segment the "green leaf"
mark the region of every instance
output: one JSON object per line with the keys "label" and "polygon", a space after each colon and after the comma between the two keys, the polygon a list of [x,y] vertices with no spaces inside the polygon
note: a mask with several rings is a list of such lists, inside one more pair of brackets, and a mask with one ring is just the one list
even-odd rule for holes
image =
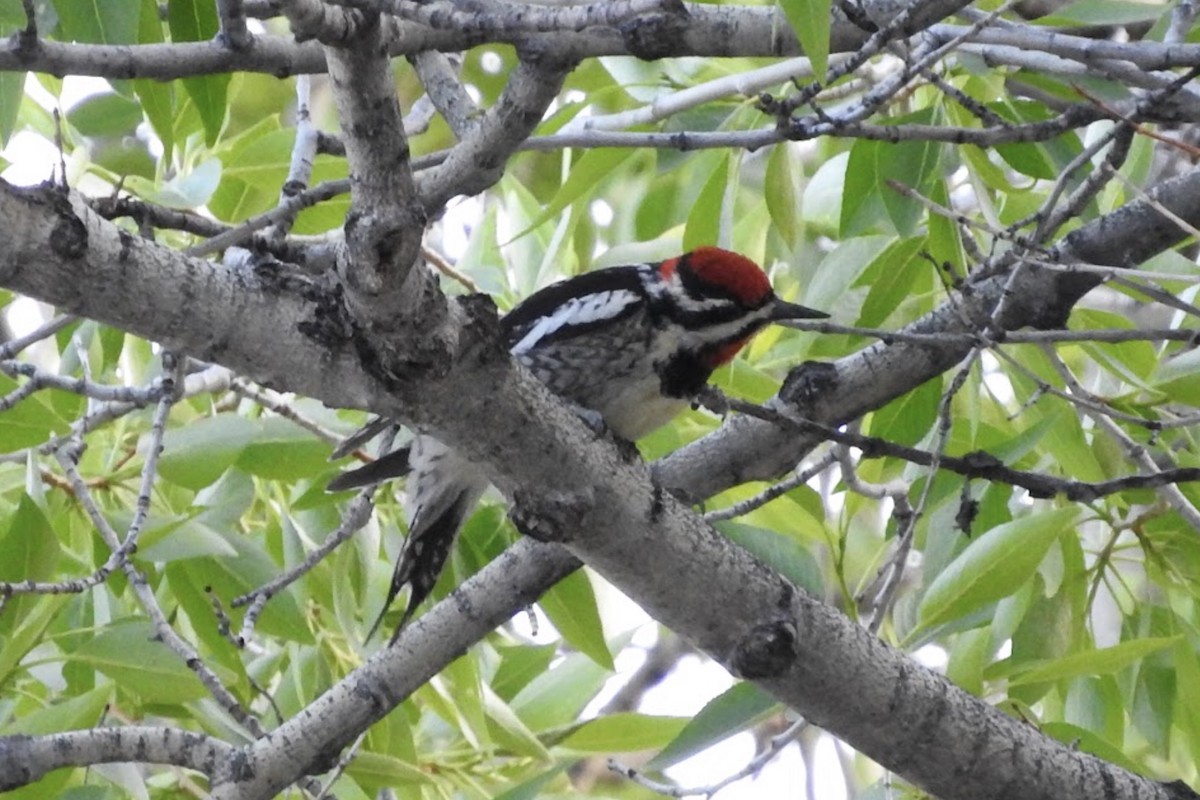
{"label": "green leaf", "polygon": [[501,656],[500,664],[491,680],[491,688],[502,700],[509,701],[522,689],[538,676],[547,671],[557,651],[556,644],[526,645],[500,646],[496,649]]}
{"label": "green leaf", "polygon": [[1028,142],[998,143],[994,149],[1009,165],[1022,174],[1035,178],[1045,180],[1053,179],[1059,173],[1040,143]]}
{"label": "green leaf", "polygon": [[1185,351],[1171,358],[1159,361],[1154,379],[1155,388],[1165,393],[1172,399],[1194,405],[1200,405],[1200,349],[1193,348]]}
{"label": "green leaf", "polygon": [[[296,234],[319,234],[342,228],[350,208],[350,196],[348,192],[305,209],[298,214],[293,229]],[[318,157],[318,167],[328,160],[324,157]],[[318,177],[313,183],[324,181],[325,177]],[[321,171],[317,169],[313,174],[320,175]]]}
{"label": "green leaf", "polygon": [[737,544],[777,570],[786,578],[810,593],[820,597],[824,594],[824,587],[820,568],[808,549],[796,539],[773,531],[737,522],[722,521],[713,525]]}
{"label": "green leaf", "polygon": [[1032,514],[994,528],[973,541],[951,564],[936,577],[924,596],[919,608],[920,629],[927,629],[969,614],[1016,591],[1034,572],[1054,539],[1073,525],[1080,511],[1073,507]]}
{"label": "green leaf", "polygon": [[[14,406],[0,413],[0,453],[7,453],[40,444],[55,435],[66,433],[70,430],[70,423],[59,415],[47,401],[45,393],[40,393],[26,398]],[[0,374],[0,395],[8,394],[18,387],[18,383],[6,375]]]}
{"label": "green leaf", "polygon": [[981,696],[983,692],[983,668],[994,654],[992,643],[992,631],[987,627],[964,631],[955,636],[953,645],[949,652],[949,658],[946,670],[946,677],[966,691]]}
{"label": "green leaf", "polygon": [[[186,616],[197,643],[207,648],[205,659],[218,663],[237,676],[242,688],[249,689],[249,684],[241,658],[242,653],[231,642],[227,632],[223,632],[213,609],[214,597],[224,602],[232,596],[221,591],[219,587],[210,587],[195,576],[199,570],[189,569],[185,562],[177,561],[165,565],[163,572],[165,579],[164,586],[169,589],[178,616]],[[242,612],[236,610],[231,616],[231,628],[236,634],[240,625]],[[233,690],[234,685],[226,684]]]}
{"label": "green leaf", "polygon": [[494,800],[535,800],[539,798],[553,796],[549,793],[545,793],[546,787],[550,784],[566,769],[569,764],[564,762],[500,794],[495,796]]}
{"label": "green leaf", "polygon": [[[245,593],[270,581],[280,573],[280,567],[266,552],[262,541],[231,530],[223,532],[227,543],[237,551],[237,556],[195,558],[177,562],[186,573],[195,587],[210,587],[217,597],[227,603],[234,597]],[[263,612],[257,628],[265,634],[281,636],[301,642],[311,642],[312,636],[307,624],[305,614],[296,598],[301,588],[294,586],[274,596]]]}
{"label": "green leaf", "polygon": [[530,730],[511,707],[484,684],[482,688],[483,707],[487,717],[488,729],[497,747],[515,753],[546,763],[553,761],[551,755],[539,738]]}
{"label": "green leaf", "polygon": [[779,703],[751,682],[739,682],[706,704],[666,747],[647,763],[646,769],[653,771],[663,770],[697,754],[717,743],[746,729],[779,707]]}
{"label": "green leaf", "polygon": [[66,115],[68,123],[74,126],[83,135],[93,137],[110,137],[130,134],[142,120],[142,110],[138,104],[118,94],[112,93],[91,95],[73,106]]}
{"label": "green leaf", "polygon": [[[1159,362],[1155,347],[1149,341],[1131,341],[1127,342],[1084,342],[1079,346],[1099,364],[1120,379],[1142,388],[1149,388],[1146,382],[1150,379]],[[1123,330],[1133,329],[1134,325],[1127,316],[1096,309],[1077,308],[1072,311],[1071,328]]]}
{"label": "green leaf", "polygon": [[[228,105],[227,98],[231,76],[226,72],[206,76],[183,78],[182,84],[195,105],[203,123],[206,135],[206,142],[210,147],[215,144],[223,126]],[[215,4],[204,0],[170,0],[168,4],[168,22],[173,42],[207,41],[213,38],[220,29]]]}
{"label": "green leaf", "polygon": [[4,735],[23,734],[34,736],[51,736],[67,730],[90,729],[99,723],[108,705],[112,701],[114,687],[110,684],[105,684],[75,697],[69,697],[52,705],[22,715],[3,728]]}
{"label": "green leaf", "polygon": [[840,152],[824,161],[817,169],[816,173],[807,181],[803,191],[802,214],[805,221],[828,231],[833,231],[839,226],[845,206],[847,172],[850,159],[850,152]]}
{"label": "green leaf", "polygon": [[206,556],[234,556],[238,553],[226,540],[223,535],[198,519],[183,519],[161,522],[153,519],[146,527],[140,540],[136,557],[139,561],[163,563]]}
{"label": "green leaf", "polygon": [[617,172],[620,165],[638,151],[634,148],[594,148],[586,151],[571,167],[567,178],[550,201],[534,219],[504,244],[510,243],[557,216],[565,209],[597,192],[608,177]]}
{"label": "green leaf", "polygon": [[[28,494],[21,494],[16,512],[12,515],[8,529],[0,539],[0,552],[4,556],[0,561],[0,582],[14,582],[26,580],[41,581],[53,577],[60,553],[57,535],[42,510]],[[10,620],[15,616],[20,616],[13,609],[6,615]]]}
{"label": "green leaf", "polygon": [[718,160],[717,164],[709,176],[688,215],[683,237],[683,251],[689,251],[699,246],[718,244],[721,230],[721,214],[728,184],[730,160],[727,155]]}
{"label": "green leaf", "polygon": [[[133,89],[144,113],[163,146],[162,162],[170,164],[174,143],[175,92],[173,84],[146,78],[133,80]],[[159,13],[157,0],[141,0],[138,33],[138,43],[143,44],[159,44],[164,41],[163,28]]]}
{"label": "green leaf", "polygon": [[447,665],[437,679],[429,685],[447,701],[446,705],[453,713],[452,721],[456,723],[458,730],[474,749],[480,751],[491,751],[492,745],[483,706],[483,687],[476,660],[469,656],[462,656]]}
{"label": "green leaf", "polygon": [[890,402],[882,408],[872,413],[868,431],[871,436],[885,439],[909,446],[917,444],[928,432],[936,420],[941,396],[941,379],[925,381],[915,389]]}
{"label": "green leaf", "polygon": [[64,39],[81,42],[116,45],[135,43],[142,0],[106,0],[102,3],[95,0],[54,0]]}
{"label": "green leaf", "polygon": [[[0,582],[39,581],[53,580],[56,576],[56,568],[60,558],[60,547],[57,533],[39,506],[29,495],[22,493],[15,511],[10,517],[9,526],[0,539]],[[5,614],[0,615],[0,633],[14,631],[35,606],[43,604],[45,596],[34,594],[18,594],[8,600]]]}
{"label": "green leaf", "polygon": [[[1032,663],[1040,663],[1062,657],[1079,647],[1075,621],[1072,615],[1071,597],[1064,591],[1049,596],[1040,570],[1017,592],[999,602],[994,612],[991,627],[994,641],[1003,641],[1002,636],[1011,636],[1012,656],[984,667],[984,677],[987,681],[1003,679]],[[1009,696],[1011,700],[1028,704],[1036,703],[1055,687],[1051,681],[1010,686]]]}
{"label": "green leaf", "polygon": [[[918,232],[918,225],[925,214],[925,208],[919,201],[910,198],[892,188],[888,182],[894,182],[910,188],[924,196],[929,196],[940,164],[941,145],[937,142],[913,141],[891,145],[881,141],[880,170],[882,200],[892,224],[901,236],[912,236]],[[906,119],[905,122],[919,122],[923,119]],[[918,115],[924,119],[928,115]]]}
{"label": "green leaf", "polygon": [[68,656],[68,660],[89,665],[109,677],[124,691],[137,696],[145,702],[177,705],[203,697],[208,693],[194,673],[188,669],[178,656],[157,639],[152,627],[145,620],[125,620],[116,622],[102,629],[93,637]]}
{"label": "green leaf", "polygon": [[890,320],[907,323],[909,314],[902,313],[911,308],[913,300],[919,295],[927,294],[932,285],[933,266],[920,255],[925,246],[924,240],[919,237],[900,239],[890,246],[868,265],[854,285],[867,287],[867,296],[860,309],[858,324],[867,327],[882,327]]}
{"label": "green leaf", "polygon": [[[218,218],[228,221],[239,221],[273,207],[278,199],[279,186],[287,179],[295,130],[280,130],[277,117],[271,117],[239,136],[233,145],[221,151],[222,170],[220,183],[213,195],[209,207]],[[313,163],[312,184],[345,177],[347,173],[346,160],[322,155]],[[334,213],[348,202],[345,197],[308,210],[316,215],[310,222],[318,225],[322,217]]]}
{"label": "green leaf", "polygon": [[831,19],[831,0],[778,0],[780,7],[800,42],[804,55],[808,57],[812,63],[816,81],[824,81],[827,72]]}
{"label": "green leaf", "polygon": [[[906,196],[888,184],[895,183],[926,196],[932,194],[934,184],[939,178],[941,145],[935,142],[911,141],[893,143],[863,139],[853,144],[847,169],[840,227],[842,236],[846,238],[856,234],[880,231],[888,220],[900,236],[913,236],[925,212],[921,203]],[[890,120],[890,124],[931,124],[935,119],[933,112],[928,110]]]}
{"label": "green leaf", "polygon": [[1142,660],[1149,655],[1174,645],[1181,637],[1170,637],[1148,638],[1127,641],[1111,647],[1074,653],[1054,660],[1031,665],[1029,669],[1020,671],[1008,678],[1010,686],[1048,681],[1054,681],[1082,676],[1100,675],[1114,673]]}
{"label": "green leaf", "polygon": [[1177,708],[1175,700],[1177,680],[1175,670],[1165,665],[1149,662],[1142,665],[1138,673],[1131,716],[1137,729],[1161,756],[1165,757],[1170,750],[1171,733]]}
{"label": "green leaf", "polygon": [[270,480],[293,481],[321,474],[327,469],[330,448],[328,444],[317,439],[309,432],[290,420],[280,417],[264,417],[257,421],[257,429],[253,441],[249,442],[236,461],[236,466],[248,473]]}
{"label": "green leaf", "polygon": [[15,628],[0,639],[3,645],[0,649],[0,687],[4,687],[29,652],[42,641],[43,636],[60,611],[72,598],[66,595],[35,595],[36,601],[25,607],[21,616],[11,613],[6,616],[15,621]]}
{"label": "green leaf", "polygon": [[678,736],[688,723],[687,718],[654,716],[631,712],[621,712],[598,718],[586,722],[563,740],[561,746],[580,752],[591,753],[612,753],[633,752],[659,748]]}
{"label": "green leaf", "polygon": [[[956,270],[956,274],[965,274],[968,261],[963,244],[963,230],[957,222],[937,213],[930,213],[927,220],[929,253],[939,266],[947,265]],[[930,199],[946,208],[952,207],[946,180],[930,180]]]}
{"label": "green leaf", "polygon": [[584,570],[577,570],[546,592],[539,601],[541,608],[567,642],[590,657],[600,666],[610,671],[614,669],[612,656],[604,637],[603,628],[591,583]]}
{"label": "green leaf", "polygon": [[[764,192],[765,201],[773,223],[789,246],[794,247],[799,243],[802,230],[802,224],[799,217],[800,201],[793,178],[790,152],[787,143],[778,143],[772,147],[766,169]],[[789,0],[784,0],[785,6]]]}
{"label": "green leaf", "polygon": [[1048,721],[1040,723],[1039,727],[1042,731],[1058,740],[1073,750],[1089,753],[1136,774],[1142,772],[1142,768],[1135,762],[1126,756],[1122,750],[1093,732],[1081,727],[1066,722]]}
{"label": "green leaf", "polygon": [[[584,708],[597,694],[611,675],[611,670],[598,666],[594,660],[580,653],[572,653],[519,692],[511,704],[528,727],[539,732],[575,722]],[[622,645],[629,640],[624,638]]]}
{"label": "green leaf", "polygon": [[402,785],[407,786],[434,785],[435,781],[433,776],[420,766],[388,754],[364,750],[356,753],[346,772],[358,780],[378,785]]}
{"label": "green leaf", "polygon": [[0,148],[4,147],[8,142],[15,128],[21,104],[24,97],[24,88],[26,76],[25,71],[5,71],[0,73]]}
{"label": "green leaf", "polygon": [[869,233],[879,233],[884,231],[887,210],[883,203],[882,193],[894,191],[883,183],[880,162],[883,143],[859,138],[852,145],[846,170],[839,226],[839,235],[844,241]]}
{"label": "green leaf", "polygon": [[184,427],[168,429],[163,440],[163,451],[159,461],[159,472],[167,480],[190,489],[198,489],[210,484],[235,462],[257,433],[257,427],[252,420],[232,414],[222,414],[197,420]]}
{"label": "green leaf", "polygon": [[7,35],[19,27],[23,27],[26,21],[22,6],[21,0],[0,0],[0,35]]}
{"label": "green leaf", "polygon": [[[797,540],[803,548],[824,547],[831,541],[832,535],[825,523],[826,510],[822,504],[820,495],[808,486],[801,486],[741,517],[740,521],[754,527]],[[710,507],[717,508],[747,499],[763,491],[768,484],[751,483],[735,487],[720,496]],[[814,562],[815,576],[808,573],[809,566],[802,566],[798,574],[817,581],[814,585],[822,585],[822,572]],[[812,561],[810,555],[806,561]]]}
{"label": "green leaf", "polygon": [[209,158],[193,168],[182,171],[161,185],[136,177],[129,178],[126,183],[129,187],[143,197],[172,208],[195,208],[209,202],[219,185],[222,173],[222,164],[217,158]]}
{"label": "green leaf", "polygon": [[845,308],[847,301],[855,301],[853,295],[847,296],[865,270],[890,248],[894,240],[885,236],[855,237],[839,244],[822,261],[809,284],[804,300],[804,304],[833,313],[838,318],[836,309]]}

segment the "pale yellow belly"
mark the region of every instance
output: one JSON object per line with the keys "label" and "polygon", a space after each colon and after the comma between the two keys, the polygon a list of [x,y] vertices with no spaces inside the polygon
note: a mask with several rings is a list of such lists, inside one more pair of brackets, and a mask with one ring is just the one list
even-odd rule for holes
{"label": "pale yellow belly", "polygon": [[598,410],[614,434],[629,441],[635,441],[669,422],[688,407],[689,403],[686,399],[663,397],[657,375],[647,380],[634,391],[625,391]]}

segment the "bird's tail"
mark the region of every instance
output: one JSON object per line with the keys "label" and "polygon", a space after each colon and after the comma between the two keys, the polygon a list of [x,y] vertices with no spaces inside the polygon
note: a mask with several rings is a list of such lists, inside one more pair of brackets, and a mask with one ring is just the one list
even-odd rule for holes
{"label": "bird's tail", "polygon": [[406,609],[392,636],[393,641],[434,587],[444,567],[458,532],[488,485],[487,480],[476,466],[427,435],[414,438],[409,458],[411,470],[408,480],[409,533],[395,567],[385,604],[367,636],[367,641],[373,636],[396,597],[406,584],[411,587]]}

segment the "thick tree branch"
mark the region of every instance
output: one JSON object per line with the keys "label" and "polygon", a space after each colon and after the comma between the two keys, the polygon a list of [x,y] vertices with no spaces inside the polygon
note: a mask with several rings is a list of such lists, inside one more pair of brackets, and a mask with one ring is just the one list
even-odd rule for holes
{"label": "thick tree branch", "polygon": [[[375,389],[353,354],[346,349],[331,351],[316,345],[322,340],[336,345],[347,333],[340,312],[328,303],[329,286],[297,272],[284,271],[278,266],[257,271],[226,268],[222,265],[188,257],[135,236],[103,220],[77,195],[64,196],[54,188],[18,189],[0,181],[0,218],[11,221],[10,234],[0,238],[0,282],[66,310],[73,309],[205,361],[217,361],[266,385],[321,397],[332,404],[368,408]],[[337,387],[331,398],[321,387]]]}
{"label": "thick tree branch", "polygon": [[437,295],[432,277],[425,270],[413,269],[417,263],[426,223],[425,213],[417,199],[410,161],[410,152],[395,87],[377,17],[364,23],[357,37],[344,47],[328,47],[330,75],[342,129],[351,182],[351,209],[345,225],[345,252],[339,266],[354,324],[382,332],[383,337],[400,327],[411,325],[418,310],[426,309],[428,320],[437,321],[439,305],[430,306],[429,300]]}
{"label": "thick tree branch", "polygon": [[[579,32],[531,34],[523,30],[436,30],[417,24],[407,23],[387,45],[390,55],[412,55],[426,50],[461,51],[486,43],[505,43],[530,47],[568,59],[616,55],[662,58],[674,56],[797,56],[803,54],[786,18],[776,7],[684,4],[687,16],[664,36],[646,25],[623,30],[618,27],[590,26]],[[325,71],[324,52],[316,42],[297,43],[291,39],[266,35],[255,38],[253,47],[240,51],[211,42],[129,45],[71,44],[39,40],[36,47],[27,47],[17,33],[0,43],[0,70],[29,70],[63,76],[70,74],[114,78],[152,78],[164,80],[223,72],[260,72],[279,76]],[[830,52],[851,52],[869,37],[859,26],[836,16],[831,29]],[[903,33],[913,33],[955,12],[963,4],[957,0],[940,0],[926,4]],[[877,0],[879,7],[895,10],[892,0]],[[655,44],[652,51],[643,44],[647,38]],[[1200,63],[1199,55],[1187,63]]]}

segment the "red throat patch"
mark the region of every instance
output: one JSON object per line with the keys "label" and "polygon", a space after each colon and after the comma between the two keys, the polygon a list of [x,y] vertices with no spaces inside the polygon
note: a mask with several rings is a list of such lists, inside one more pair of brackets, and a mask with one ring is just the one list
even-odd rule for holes
{"label": "red throat patch", "polygon": [[675,271],[681,259],[703,281],[722,288],[749,307],[756,307],[765,302],[772,292],[768,277],[755,262],[739,254],[716,247],[704,246],[663,264],[661,270],[667,278]]}
{"label": "red throat patch", "polygon": [[745,338],[730,342],[720,346],[714,351],[709,359],[709,365],[715,368],[723,365],[731,361],[737,354],[748,342],[751,337],[745,337]]}

